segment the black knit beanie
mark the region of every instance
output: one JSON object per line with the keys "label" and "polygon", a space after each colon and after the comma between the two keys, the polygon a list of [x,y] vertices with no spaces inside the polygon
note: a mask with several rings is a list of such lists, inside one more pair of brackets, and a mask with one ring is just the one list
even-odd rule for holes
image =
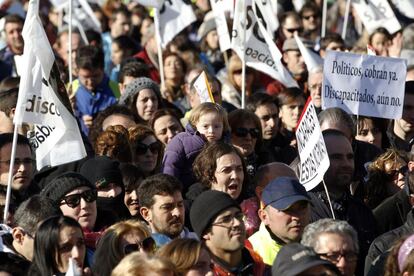
{"label": "black knit beanie", "polygon": [[223,211],[229,208],[234,207],[240,209],[240,207],[236,201],[231,198],[228,194],[223,192],[212,190],[208,190],[199,195],[194,201],[191,207],[190,212],[190,221],[193,229],[201,239],[204,232],[210,225],[215,218]]}
{"label": "black knit beanie", "polygon": [[121,172],[119,168],[119,162],[110,158],[106,156],[97,156],[90,159],[85,162],[80,169],[80,173],[88,179],[92,183],[96,185],[97,189],[106,187],[110,183],[114,183],[119,186],[123,189],[124,186],[122,180],[122,176]]}
{"label": "black knit beanie", "polygon": [[64,196],[69,193],[73,190],[77,188],[85,186],[95,190],[95,187],[90,181],[80,174],[75,172],[67,172],[60,175],[55,178],[41,191],[41,195],[52,199],[55,204],[60,203]]}

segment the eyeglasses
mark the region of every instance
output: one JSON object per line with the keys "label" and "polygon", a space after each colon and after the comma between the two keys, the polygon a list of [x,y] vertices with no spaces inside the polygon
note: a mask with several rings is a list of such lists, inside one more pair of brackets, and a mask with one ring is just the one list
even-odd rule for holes
{"label": "eyeglasses", "polygon": [[219,226],[231,227],[234,223],[234,219],[238,220],[238,221],[243,223],[245,220],[245,215],[241,212],[239,212],[235,214],[231,214],[223,217],[218,221],[212,224],[212,225]]}
{"label": "eyeglasses", "polygon": [[244,138],[245,137],[250,133],[251,137],[257,139],[259,136],[260,132],[258,128],[251,128],[249,129],[241,127],[240,128],[236,128],[234,131],[234,134],[238,137]]}
{"label": "eyeglasses", "polygon": [[[22,165],[33,165],[35,161],[34,159],[30,158],[22,158],[24,159],[15,158],[14,161],[14,165],[18,165],[17,166],[24,164]],[[0,161],[0,163],[4,163],[9,166],[10,165],[12,160],[2,160],[4,161]]]}
{"label": "eyeglasses", "polygon": [[77,207],[80,203],[81,198],[82,198],[88,203],[90,203],[96,201],[97,197],[97,190],[93,189],[94,190],[87,190],[83,192],[82,193],[69,195],[63,198],[62,201],[61,205],[65,204],[69,206],[71,208],[73,208]]}
{"label": "eyeglasses", "polygon": [[405,174],[408,170],[408,166],[406,165],[404,166],[403,166],[398,169],[391,170],[391,171],[387,173],[387,175],[390,179],[394,179],[398,177],[399,174],[405,175]]}
{"label": "eyeglasses", "polygon": [[123,251],[125,255],[138,251],[142,248],[145,252],[150,252],[148,253],[154,252],[156,248],[156,244],[154,239],[151,237],[147,237],[142,241],[132,244],[128,244],[124,246]]}
{"label": "eyeglasses", "polygon": [[290,33],[299,32],[303,31],[302,30],[302,28],[285,28],[286,31]]}
{"label": "eyeglasses", "polygon": [[322,253],[318,253],[319,256],[330,261],[331,262],[335,264],[339,262],[342,257],[345,258],[346,261],[351,262],[357,261],[358,257],[356,253],[352,251],[347,251],[349,252],[334,252]]}
{"label": "eyeglasses", "polygon": [[307,15],[302,17],[303,19],[308,20],[311,18],[315,18],[314,19],[318,17],[314,14],[310,14],[312,15]]}
{"label": "eyeglasses", "polygon": [[148,150],[148,149],[154,154],[158,153],[161,149],[162,147],[161,143],[159,141],[155,141],[157,142],[152,143],[148,145],[147,145],[143,143],[137,143],[136,146],[136,153],[140,155],[145,154]]}

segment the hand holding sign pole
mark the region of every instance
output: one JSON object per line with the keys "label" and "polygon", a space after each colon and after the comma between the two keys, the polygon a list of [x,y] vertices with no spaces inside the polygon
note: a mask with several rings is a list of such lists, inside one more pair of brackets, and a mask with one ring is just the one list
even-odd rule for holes
{"label": "hand holding sign pole", "polygon": [[299,165],[300,171],[300,176],[299,180],[308,192],[317,186],[322,182],[326,192],[333,218],[335,218],[327,187],[323,179],[325,173],[328,169],[330,165],[329,157],[326,148],[315,109],[310,96],[302,114],[295,132],[296,136],[300,161]]}

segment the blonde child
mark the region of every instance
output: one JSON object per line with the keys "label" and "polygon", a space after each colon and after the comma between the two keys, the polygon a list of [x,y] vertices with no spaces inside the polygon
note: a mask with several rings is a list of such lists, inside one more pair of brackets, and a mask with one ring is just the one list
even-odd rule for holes
{"label": "blonde child", "polygon": [[207,102],[201,104],[194,109],[191,114],[185,131],[176,135],[167,146],[162,165],[162,172],[176,177],[183,183],[183,193],[185,193],[189,186],[196,181],[192,171],[192,165],[195,159],[206,143],[214,141],[225,140],[229,138],[229,126],[226,111],[219,105]]}

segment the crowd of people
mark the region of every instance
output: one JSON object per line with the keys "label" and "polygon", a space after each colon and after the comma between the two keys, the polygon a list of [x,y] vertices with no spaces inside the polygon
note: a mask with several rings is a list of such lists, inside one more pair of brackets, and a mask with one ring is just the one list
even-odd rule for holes
{"label": "crowd of people", "polygon": [[[32,146],[33,132],[30,123],[19,126],[12,174],[11,197],[8,213],[4,214],[13,140],[13,122],[19,91],[19,57],[23,52],[23,16],[6,11],[13,2],[6,1],[1,10],[4,46],[0,53],[0,215],[7,217],[0,229],[0,275],[64,275],[70,270],[79,269],[78,275],[176,275],[348,275],[414,275],[414,95],[414,21],[402,13],[389,1],[402,27],[400,31],[390,34],[384,26],[369,34],[353,9],[345,21],[346,0],[329,1],[325,36],[321,38],[322,0],[307,1],[299,7],[295,1],[277,1],[277,16],[280,24],[273,41],[282,53],[282,62],[300,87],[289,87],[261,72],[247,66],[243,81],[241,59],[234,51],[221,52],[214,16],[208,0],[183,1],[193,8],[198,19],[176,36],[162,51],[163,72],[159,71],[159,54],[152,10],[133,1],[108,1],[101,5],[91,1],[91,9],[101,25],[101,32],[92,29],[70,30],[62,22],[61,12],[48,1],[42,1],[39,15],[54,52],[61,79],[66,84],[72,111],[77,120],[87,155],[83,160],[36,170],[36,154]],[[404,58],[408,62],[402,118],[391,120],[349,114],[337,107],[322,110],[322,85],[324,70],[322,66],[308,70],[294,34],[300,35],[308,48],[323,58],[328,50],[367,53],[367,45],[379,56]],[[300,164],[295,130],[309,96],[316,109],[330,164],[324,176],[325,190],[322,183],[309,191],[299,182]],[[214,102],[202,102],[194,83],[202,72],[206,73]],[[344,21],[348,22],[345,41],[340,35]],[[242,82],[245,81],[246,105],[242,106]],[[23,12],[28,1],[15,1]]]}

